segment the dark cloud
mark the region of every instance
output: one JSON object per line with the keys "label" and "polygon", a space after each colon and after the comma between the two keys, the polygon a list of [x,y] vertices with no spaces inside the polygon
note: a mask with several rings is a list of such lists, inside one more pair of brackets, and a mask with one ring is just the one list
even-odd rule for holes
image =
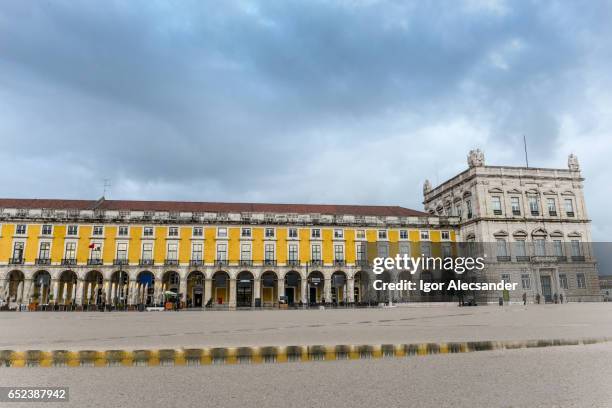
{"label": "dark cloud", "polygon": [[[478,146],[486,150],[488,162],[516,164],[522,163],[522,134],[527,135],[533,163],[562,167],[569,150],[579,153],[589,185],[596,185],[607,170],[608,143],[594,153],[586,147],[610,133],[609,107],[610,5],[604,2],[584,6],[567,2],[470,1],[460,2],[347,1],[177,2],[166,1],[46,2],[5,1],[0,12],[0,174],[5,196],[51,196],[92,198],[101,194],[103,178],[112,178],[114,198],[388,203],[420,208],[422,180],[442,181],[464,168],[467,149]],[[612,230],[612,222],[596,199],[600,193],[593,188],[588,203],[600,228]]]}

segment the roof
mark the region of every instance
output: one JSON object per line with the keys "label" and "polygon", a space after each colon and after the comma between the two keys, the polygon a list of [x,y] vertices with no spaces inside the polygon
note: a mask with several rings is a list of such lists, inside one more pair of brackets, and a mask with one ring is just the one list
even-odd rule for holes
{"label": "roof", "polygon": [[430,216],[426,213],[398,206],[351,205],[315,204],[285,204],[263,203],[236,203],[214,202],[166,201],[109,200],[75,200],[53,199],[20,199],[0,198],[0,208],[50,209],[109,210],[156,211],[181,212],[213,212],[240,213],[244,212],[261,213],[293,213],[304,214],[315,213],[337,215],[344,215],[416,217]]}

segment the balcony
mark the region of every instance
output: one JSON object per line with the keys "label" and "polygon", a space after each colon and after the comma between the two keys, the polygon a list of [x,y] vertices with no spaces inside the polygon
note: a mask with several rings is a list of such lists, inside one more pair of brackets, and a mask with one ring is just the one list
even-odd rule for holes
{"label": "balcony", "polygon": [[9,264],[15,265],[19,264],[23,264],[24,263],[24,259],[21,257],[17,257],[19,258],[10,258],[9,260]]}
{"label": "balcony", "polygon": [[300,266],[300,261],[296,259],[289,259],[291,260],[287,260],[287,265],[290,266]]}
{"label": "balcony", "polygon": [[116,265],[120,266],[124,265],[128,265],[129,263],[127,258],[116,258],[118,259],[114,259],[113,264]]}
{"label": "balcony", "polygon": [[573,212],[566,212],[567,217],[574,217],[575,215],[575,213]]}
{"label": "balcony", "polygon": [[275,266],[277,265],[277,261],[273,259],[265,259],[263,262],[264,266]]}
{"label": "balcony", "polygon": [[169,266],[178,266],[179,264],[179,263],[178,259],[165,259],[164,264],[164,265]]}
{"label": "balcony", "polygon": [[531,215],[534,216],[539,216],[540,214],[541,213],[537,210],[531,210]]}
{"label": "balcony", "polygon": [[368,265],[368,261],[365,259],[359,259],[355,260],[355,265],[358,266],[366,266]]}
{"label": "balcony", "polygon": [[531,258],[531,261],[539,263],[553,263],[557,262],[557,256],[536,255]]}
{"label": "balcony", "polygon": [[242,259],[239,261],[239,265],[242,266],[251,266],[253,265],[253,261],[250,259]]}
{"label": "balcony", "polygon": [[88,265],[102,265],[103,263],[102,259],[98,258],[89,258],[87,262]]}
{"label": "balcony", "polygon": [[51,263],[51,259],[49,258],[37,258],[35,261],[36,264],[39,265],[50,265]]}
{"label": "balcony", "polygon": [[502,215],[502,210],[496,209],[494,211],[493,209],[493,214],[496,215]]}
{"label": "balcony", "polygon": [[343,266],[345,265],[345,261],[342,259],[337,259],[335,260],[334,261],[334,266]]}
{"label": "balcony", "polygon": [[559,255],[557,257],[557,261],[560,262],[567,262],[567,256],[563,256]]}
{"label": "balcony", "polygon": [[153,266],[154,264],[154,260],[152,259],[140,259],[139,261],[139,265],[142,266]]}
{"label": "balcony", "polygon": [[309,264],[311,266],[318,267],[323,266],[323,261],[321,260],[311,260]]}
{"label": "balcony", "polygon": [[585,256],[579,255],[581,256],[573,256],[571,257],[572,261],[577,262],[584,262],[585,260]]}
{"label": "balcony", "polygon": [[228,260],[226,259],[219,259],[215,260],[215,265],[218,266],[227,266],[228,264]]}
{"label": "balcony", "polygon": [[500,262],[509,262],[511,261],[511,257],[509,256],[497,256],[497,261]]}
{"label": "balcony", "polygon": [[556,217],[557,216],[557,212],[555,211],[551,211],[553,210],[549,211],[549,216],[554,217]]}
{"label": "balcony", "polygon": [[77,262],[76,258],[64,258],[61,260],[61,264],[64,265],[72,266],[77,264]]}
{"label": "balcony", "polygon": [[529,262],[531,260],[530,256],[516,256],[516,261],[519,262]]}
{"label": "balcony", "polygon": [[513,215],[515,216],[519,216],[521,215],[521,211],[517,209],[513,209],[512,212]]}
{"label": "balcony", "polygon": [[203,264],[203,260],[201,259],[193,259],[191,260],[190,261],[190,266],[202,266]]}

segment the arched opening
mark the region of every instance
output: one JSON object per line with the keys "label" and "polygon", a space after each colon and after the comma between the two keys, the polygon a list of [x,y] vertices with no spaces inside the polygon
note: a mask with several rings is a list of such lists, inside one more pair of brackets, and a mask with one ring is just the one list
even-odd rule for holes
{"label": "arched opening", "polygon": [[18,270],[14,270],[9,273],[8,282],[8,292],[7,301],[10,305],[11,302],[22,303],[24,294],[24,283],[25,279],[24,274]]}
{"label": "arched opening", "polygon": [[[102,273],[98,271],[91,271],[87,273],[83,287],[83,304],[90,305],[101,305],[103,302],[103,282],[104,282]],[[66,271],[61,275],[63,275],[67,272],[74,273],[70,271]],[[62,299],[62,295],[60,295],[58,299]]]}
{"label": "arched opening", "polygon": [[291,306],[298,302],[302,299],[301,286],[302,279],[299,273],[295,271],[291,271],[286,274],[284,278],[285,288],[285,295],[287,299],[287,303]]}
{"label": "arched opening", "polygon": [[137,286],[135,295],[136,297],[134,303],[141,304],[147,306],[151,306],[155,304],[155,277],[153,273],[149,271],[143,271],[138,274],[136,282]]}
{"label": "arched opening", "polygon": [[[384,303],[388,303],[390,298],[390,292],[387,288],[387,290],[377,290],[376,292],[377,300],[379,303],[384,302]],[[386,270],[377,276],[377,279],[381,280],[384,283],[390,283],[391,281],[391,276],[389,271]]]}
{"label": "arched opening", "polygon": [[332,274],[331,281],[331,302],[336,305],[341,304],[345,304],[347,299],[346,298],[346,292],[347,278],[345,273],[341,271],[337,271]]}
{"label": "arched opening", "polygon": [[248,271],[243,271],[238,274],[237,278],[236,287],[236,307],[253,307],[253,292],[254,278],[252,273]]}
{"label": "arched opening", "polygon": [[[76,289],[77,291],[77,281],[78,281],[76,273],[74,271],[66,270],[61,273],[60,278],[58,284],[56,304],[67,305],[74,303],[77,296]],[[102,287],[99,288],[102,290]]]}
{"label": "arched opening", "polygon": [[229,290],[228,292],[229,282],[229,276],[226,272],[222,271],[218,271],[213,275],[212,282],[212,286],[213,304],[224,304],[228,302],[228,298]]}
{"label": "arched opening", "polygon": [[267,271],[262,274],[261,279],[261,296],[262,306],[267,307],[271,307],[275,305],[278,298],[278,279],[276,273],[271,271]]}
{"label": "arched opening", "polygon": [[128,291],[129,285],[129,276],[127,272],[122,270],[114,272],[111,276],[110,285],[108,296],[110,296],[109,302],[113,305],[118,306],[125,306],[129,295]]}
{"label": "arched opening", "polygon": [[368,279],[368,274],[362,271],[358,271],[354,276],[354,303],[361,303],[365,301],[365,296],[367,291]]}
{"label": "arched opening", "polygon": [[177,272],[173,271],[168,271],[163,275],[162,280],[162,296],[165,302],[171,302],[175,303],[179,300],[180,282],[180,276]]}
{"label": "arched opening", "polygon": [[37,271],[33,278],[33,287],[32,291],[31,302],[37,305],[45,305],[49,304],[49,296],[51,292],[51,278],[50,274],[46,271]]}
{"label": "arched opening", "polygon": [[318,271],[312,271],[308,276],[308,300],[309,304],[314,305],[321,303],[323,299],[324,283],[324,277],[322,273]]}
{"label": "arched opening", "polygon": [[[410,293],[411,291],[406,288],[405,288],[400,291],[399,296],[399,300],[402,302],[409,302],[411,299]],[[399,282],[404,281],[412,281],[412,275],[409,271],[405,270],[402,270],[398,275],[398,280]]]}
{"label": "arched opening", "polygon": [[187,291],[186,295],[187,307],[192,307],[201,308],[204,304],[204,287],[205,281],[203,273],[198,271],[193,271],[188,275],[187,280]]}

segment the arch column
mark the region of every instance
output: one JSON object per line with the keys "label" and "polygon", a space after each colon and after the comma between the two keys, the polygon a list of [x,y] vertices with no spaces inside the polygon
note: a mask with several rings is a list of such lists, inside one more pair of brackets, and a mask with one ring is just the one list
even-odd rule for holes
{"label": "arch column", "polygon": [[285,296],[285,281],[284,276],[282,279],[278,278],[277,281],[277,302],[278,302],[281,296]]}
{"label": "arch column", "polygon": [[76,288],[76,292],[75,301],[77,305],[83,305],[83,282],[82,280],[77,278]]}
{"label": "arch column", "polygon": [[53,300],[53,304],[58,304],[58,297],[59,287],[59,283],[58,279],[52,279],[52,285]]}
{"label": "arch column", "polygon": [[327,303],[331,303],[331,279],[327,277],[325,277],[324,282],[324,292],[325,302]]}
{"label": "arch column", "polygon": [[260,299],[260,303],[261,301],[261,276],[260,274],[259,278],[254,280],[254,291],[253,302],[255,302],[255,299]]}
{"label": "arch column", "polygon": [[205,306],[208,302],[209,302],[212,297],[212,279],[207,277],[204,277],[204,299],[203,301]]}
{"label": "arch column", "polygon": [[154,303],[159,304],[163,303],[162,284],[162,278],[158,279],[156,275],[154,285],[154,294],[153,299],[154,297]]}
{"label": "arch column", "polygon": [[230,308],[235,308],[236,306],[236,279],[230,277],[229,282],[229,296],[228,294],[229,299],[228,303]]}
{"label": "arch column", "polygon": [[308,277],[305,278],[301,277],[301,300],[302,304],[307,304],[308,302],[308,297],[307,299],[308,293]]}
{"label": "arch column", "polygon": [[180,299],[182,304],[186,304],[187,281],[187,277],[186,275],[184,279],[179,276],[179,280],[180,278],[179,285],[179,289]]}
{"label": "arch column", "polygon": [[34,280],[32,279],[25,279],[25,289],[24,293],[25,295],[25,299],[29,305],[31,299],[33,295],[33,284]]}
{"label": "arch column", "polygon": [[351,275],[351,277],[347,277],[347,285],[346,283],[347,291],[346,298],[348,303],[354,303],[355,299],[354,298],[354,279]]}

